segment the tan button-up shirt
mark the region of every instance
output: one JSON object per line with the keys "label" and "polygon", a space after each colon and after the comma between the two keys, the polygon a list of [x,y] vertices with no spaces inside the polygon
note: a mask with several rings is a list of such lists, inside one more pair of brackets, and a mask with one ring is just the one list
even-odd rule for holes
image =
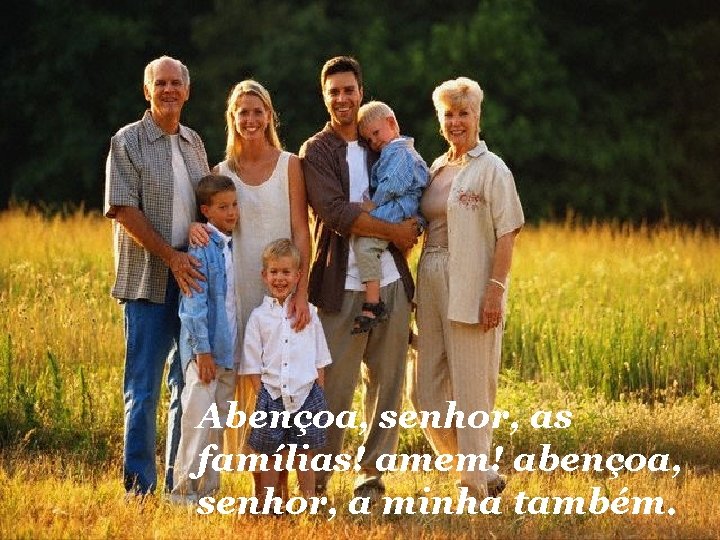
{"label": "tan button-up shirt", "polygon": [[[447,206],[449,260],[448,264],[449,284],[448,318],[454,321],[473,324],[479,323],[484,291],[491,275],[496,242],[498,238],[523,226],[524,216],[512,174],[503,161],[496,155],[488,150],[485,142],[481,141],[467,153],[467,161],[452,181]],[[435,160],[431,168],[432,177],[447,164],[448,156],[444,154]]]}

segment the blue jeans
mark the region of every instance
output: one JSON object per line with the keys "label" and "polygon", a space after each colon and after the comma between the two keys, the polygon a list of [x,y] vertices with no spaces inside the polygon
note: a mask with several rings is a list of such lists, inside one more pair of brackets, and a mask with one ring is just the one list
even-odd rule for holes
{"label": "blue jeans", "polygon": [[126,348],[124,383],[124,400],[125,410],[123,476],[126,491],[141,494],[153,492],[157,484],[156,459],[156,432],[157,408],[165,362],[169,364],[167,383],[170,394],[167,425],[166,466],[165,489],[168,493],[172,488],[174,463],[180,436],[180,426],[182,412],[180,398],[184,382],[178,348],[180,325],[178,314],[179,290],[174,277],[169,274],[165,304],[152,303],[146,300],[131,300],[124,303]]}

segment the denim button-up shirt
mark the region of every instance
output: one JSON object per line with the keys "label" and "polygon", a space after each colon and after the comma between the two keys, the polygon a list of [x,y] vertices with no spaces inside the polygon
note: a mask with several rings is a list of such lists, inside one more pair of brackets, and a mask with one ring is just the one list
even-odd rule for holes
{"label": "denim button-up shirt", "polygon": [[399,137],[390,142],[382,149],[379,159],[373,166],[371,171],[370,188],[372,195],[372,200],[376,207],[370,214],[374,217],[394,223],[398,223],[410,217],[418,215],[419,202],[422,192],[429,180],[429,170],[424,160],[413,147],[413,138]]}
{"label": "denim button-up shirt", "polygon": [[192,291],[192,296],[181,295],[179,315],[181,321],[180,344],[180,355],[184,372],[191,360],[199,353],[211,353],[216,365],[231,369],[236,367],[235,347],[236,337],[231,334],[225,303],[227,292],[227,279],[223,249],[226,242],[217,231],[210,231],[210,240],[207,246],[190,248],[189,253],[200,261],[201,265],[198,269],[205,277],[207,281],[198,281],[202,291]]}

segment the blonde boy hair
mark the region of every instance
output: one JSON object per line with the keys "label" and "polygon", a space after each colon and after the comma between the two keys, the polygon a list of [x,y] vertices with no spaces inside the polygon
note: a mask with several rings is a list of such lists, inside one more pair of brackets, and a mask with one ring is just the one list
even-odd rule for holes
{"label": "blonde boy hair", "polygon": [[379,101],[370,101],[359,108],[358,113],[358,127],[361,129],[368,123],[384,118],[392,118],[397,122],[394,112],[386,103]]}
{"label": "blonde boy hair", "polygon": [[300,269],[301,260],[301,256],[300,252],[293,242],[287,238],[279,238],[267,244],[262,253],[262,262],[263,270],[266,270],[271,260],[275,260],[284,257],[289,257],[291,258],[296,269]]}

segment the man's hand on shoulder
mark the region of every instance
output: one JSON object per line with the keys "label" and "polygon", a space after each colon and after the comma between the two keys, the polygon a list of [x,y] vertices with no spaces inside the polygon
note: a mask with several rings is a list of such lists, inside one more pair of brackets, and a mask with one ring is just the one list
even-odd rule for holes
{"label": "man's hand on shoulder", "polygon": [[196,269],[201,266],[201,262],[193,256],[178,250],[174,250],[167,263],[183,294],[187,296],[192,296],[192,290],[199,292],[203,290],[197,281],[205,281],[205,277]]}

